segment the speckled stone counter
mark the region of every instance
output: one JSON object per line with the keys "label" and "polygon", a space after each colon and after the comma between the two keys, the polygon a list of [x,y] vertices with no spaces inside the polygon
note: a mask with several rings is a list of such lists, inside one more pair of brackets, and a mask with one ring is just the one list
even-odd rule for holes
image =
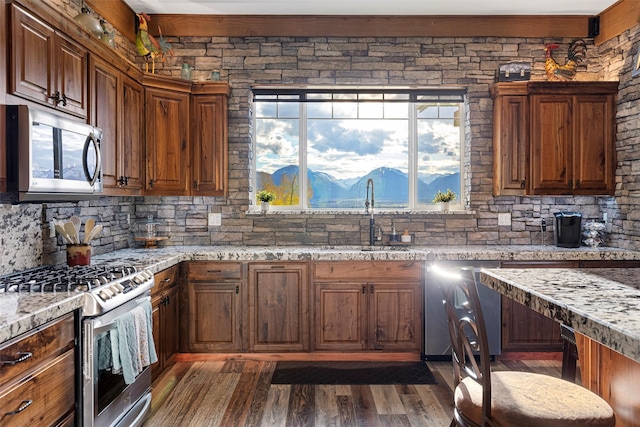
{"label": "speckled stone counter", "polygon": [[481,282],[508,297],[525,305],[542,314],[570,326],[580,333],[640,363],[640,268],[591,268],[589,269],[483,269],[481,275]]}
{"label": "speckled stone counter", "polygon": [[[336,261],[383,260],[445,261],[548,260],[640,260],[640,252],[606,248],[593,249],[585,248],[568,249],[538,245],[536,246],[470,246],[422,247],[410,246],[378,247],[372,248],[365,246],[263,247],[211,246],[170,246],[157,249],[126,249],[92,256],[92,264],[117,261],[156,273],[184,261],[198,260],[209,261],[309,261],[313,260]],[[81,301],[76,294],[15,295],[0,293],[0,342],[3,342],[59,316],[74,310],[80,306]]]}
{"label": "speckled stone counter", "polygon": [[81,307],[83,300],[81,293],[71,292],[58,292],[49,294],[33,293],[16,293],[0,294],[0,343],[6,341],[31,330],[56,318],[71,312]]}

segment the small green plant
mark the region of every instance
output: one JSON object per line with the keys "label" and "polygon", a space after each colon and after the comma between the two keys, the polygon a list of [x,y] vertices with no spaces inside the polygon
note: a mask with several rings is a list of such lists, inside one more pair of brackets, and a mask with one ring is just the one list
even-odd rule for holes
{"label": "small green plant", "polygon": [[259,202],[266,202],[270,203],[276,199],[276,194],[273,192],[265,190],[264,190],[257,192],[256,196]]}
{"label": "small green plant", "polygon": [[447,189],[446,193],[439,190],[438,190],[435,195],[433,199],[434,204],[435,203],[444,202],[449,202],[455,199],[456,197],[455,193],[453,192],[449,189]]}

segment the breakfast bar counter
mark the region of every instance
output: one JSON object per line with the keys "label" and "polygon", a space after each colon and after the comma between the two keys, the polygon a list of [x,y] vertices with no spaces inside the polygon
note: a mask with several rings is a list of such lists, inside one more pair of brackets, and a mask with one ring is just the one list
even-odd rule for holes
{"label": "breakfast bar counter", "polygon": [[572,327],[576,332],[581,376],[583,385],[601,396],[610,403],[616,414],[616,427],[640,426],[640,395],[636,392],[640,378],[640,268],[609,268],[563,269],[548,268],[544,269],[483,269],[480,278],[481,282],[505,296],[557,321]]}

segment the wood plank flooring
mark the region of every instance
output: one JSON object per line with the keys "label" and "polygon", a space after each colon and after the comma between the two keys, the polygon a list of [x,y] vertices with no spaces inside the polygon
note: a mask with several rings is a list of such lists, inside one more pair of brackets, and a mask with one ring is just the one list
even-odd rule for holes
{"label": "wood plank flooring", "polygon": [[[270,380],[276,361],[233,359],[225,361],[200,361],[178,362],[154,382],[152,412],[144,427],[191,426],[195,427],[212,426],[282,426],[359,426],[366,427],[389,426],[418,426],[441,427],[449,425],[452,415],[452,362],[426,362],[439,383],[432,385],[271,385]],[[522,360],[514,359],[495,362],[492,370],[523,370],[560,377],[560,364],[557,360]]]}

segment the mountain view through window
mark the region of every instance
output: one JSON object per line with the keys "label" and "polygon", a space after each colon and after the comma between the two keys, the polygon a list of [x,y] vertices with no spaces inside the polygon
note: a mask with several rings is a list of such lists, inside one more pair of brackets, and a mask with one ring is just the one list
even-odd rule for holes
{"label": "mountain view through window", "polygon": [[254,94],[255,166],[256,191],[265,190],[277,193],[273,205],[310,209],[364,209],[367,180],[372,179],[374,184],[376,209],[428,209],[436,192],[451,189],[461,199],[461,158],[463,135],[460,124],[463,105],[461,91],[435,91],[369,90],[335,91],[330,90],[256,90]]}

